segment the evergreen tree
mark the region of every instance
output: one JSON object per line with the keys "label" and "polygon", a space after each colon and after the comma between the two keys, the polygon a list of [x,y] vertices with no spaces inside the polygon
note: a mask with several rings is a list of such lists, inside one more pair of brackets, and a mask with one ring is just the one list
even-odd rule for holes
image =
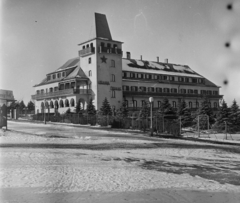
{"label": "evergreen tree", "polygon": [[19,109],[22,114],[24,108],[26,107],[23,100],[19,103]]}
{"label": "evergreen tree", "polygon": [[224,130],[225,130],[225,122],[227,122],[228,124],[229,120],[229,109],[226,102],[223,99],[222,105],[219,107],[217,116],[215,125],[214,125],[217,129]]}
{"label": "evergreen tree", "polygon": [[93,102],[92,97],[89,101],[88,105],[87,106],[87,113],[90,115],[96,115],[96,110],[94,104],[93,106]]}
{"label": "evergreen tree", "polygon": [[142,119],[145,119],[149,117],[150,115],[150,106],[148,102],[144,101],[143,100],[143,104],[141,108],[139,113],[139,117]]}
{"label": "evergreen tree", "polygon": [[100,109],[100,113],[103,115],[112,115],[112,110],[110,105],[107,99],[108,98],[105,98],[102,104],[102,107]]}
{"label": "evergreen tree", "polygon": [[193,123],[193,119],[191,114],[191,110],[188,106],[187,108],[187,102],[186,104],[185,100],[181,100],[183,101],[179,102],[177,114],[181,120],[182,127],[187,127],[192,125]]}
{"label": "evergreen tree", "polygon": [[240,112],[239,107],[235,99],[234,99],[233,103],[230,108],[229,116],[229,120],[228,125],[230,131],[235,132],[240,130]]}
{"label": "evergreen tree", "polygon": [[170,101],[166,98],[164,98],[162,103],[161,104],[161,105],[159,109],[159,113],[166,114],[164,115],[171,114],[175,114],[175,112],[173,108],[169,102]]}
{"label": "evergreen tree", "polygon": [[206,97],[205,97],[198,112],[198,115],[207,115],[209,118],[209,123],[212,124],[215,122],[215,121],[213,113],[211,106],[210,100]]}
{"label": "evergreen tree", "polygon": [[78,100],[75,110],[76,108],[76,113],[81,113],[83,109],[82,110],[81,101],[80,99]]}
{"label": "evergreen tree", "polygon": [[128,117],[128,113],[129,113],[127,105],[128,104],[124,101],[123,103],[122,101],[122,104],[118,112],[118,116],[121,118],[125,118]]}
{"label": "evergreen tree", "polygon": [[178,105],[177,115],[179,116],[183,116],[184,114],[184,109],[188,108],[187,107],[186,101],[183,99],[182,101],[181,99],[181,103],[180,101]]}
{"label": "evergreen tree", "polygon": [[35,110],[35,106],[33,102],[30,100],[27,105],[27,107],[30,112]]}

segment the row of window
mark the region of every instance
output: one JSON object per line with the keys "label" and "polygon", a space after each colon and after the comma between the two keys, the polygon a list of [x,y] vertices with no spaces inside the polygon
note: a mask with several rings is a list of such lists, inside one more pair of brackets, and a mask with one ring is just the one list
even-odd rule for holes
{"label": "row of window", "polygon": [[[116,75],[112,74],[110,76],[110,80],[111,82],[115,82],[116,81],[115,76]],[[92,75],[92,71],[90,71],[92,70],[88,71],[88,76],[91,77]]]}
{"label": "row of window", "polygon": [[65,72],[59,72],[61,73],[56,73],[49,75],[47,75],[47,80],[50,81],[48,80],[53,80],[57,78],[60,78],[65,77]]}
{"label": "row of window", "polygon": [[204,79],[202,78],[197,78],[185,77],[177,76],[163,75],[155,74],[139,73],[127,72],[123,72],[122,75],[123,78],[141,79],[156,80],[160,80],[173,81],[189,83],[200,83],[198,84],[204,83]]}
{"label": "row of window", "polygon": [[[58,87],[53,87],[55,88],[49,88],[49,92],[53,92],[58,91]],[[36,93],[39,94],[44,94],[44,89],[40,89],[42,90],[37,90]],[[48,93],[48,89],[46,87],[45,92],[46,93]]]}
{"label": "row of window", "polygon": [[[149,87],[148,88],[143,86],[137,87],[139,86],[123,86],[123,91],[127,91],[144,92],[148,92],[165,93],[178,93],[178,92],[177,88],[171,88]],[[198,90],[196,89],[181,89],[180,88],[179,93],[184,94],[198,94]],[[200,94],[211,95],[218,95],[218,91],[206,90],[200,90]]]}
{"label": "row of window", "polygon": [[[106,47],[109,48],[118,48],[117,44],[106,43]],[[93,47],[93,43],[89,43],[91,44],[84,45],[83,44],[82,49],[89,48],[89,47]],[[101,42],[100,46],[103,47],[105,47],[105,43],[103,42]]]}
{"label": "row of window", "polygon": [[[138,104],[137,100],[131,100],[130,102],[127,100],[125,100],[127,107],[134,107],[132,108],[142,107],[144,103],[145,102],[147,101],[143,100],[139,102],[140,104],[140,106],[138,106]],[[190,102],[192,101],[188,102],[188,107],[190,108],[194,108],[195,105],[195,108],[199,108],[199,102]],[[160,108],[162,102],[160,101],[156,101],[152,103],[154,109],[154,107]],[[173,108],[177,108],[177,104],[176,101],[172,101],[172,104],[171,104]],[[216,102],[214,102],[213,105],[214,108],[218,108],[218,103]],[[211,103],[209,103],[209,104],[211,108]],[[194,103],[194,107],[193,105]]]}
{"label": "row of window", "polygon": [[70,101],[70,103],[68,99],[64,100],[66,101],[64,103],[63,100],[61,100],[58,102],[57,100],[53,102],[54,101],[50,101],[49,104],[46,100],[45,105],[44,107],[44,103],[45,102],[41,102],[41,106],[42,110],[45,106],[45,108],[49,109],[47,108],[57,108],[55,109],[66,107],[71,107],[69,106],[74,107],[75,105],[75,100],[72,98]]}

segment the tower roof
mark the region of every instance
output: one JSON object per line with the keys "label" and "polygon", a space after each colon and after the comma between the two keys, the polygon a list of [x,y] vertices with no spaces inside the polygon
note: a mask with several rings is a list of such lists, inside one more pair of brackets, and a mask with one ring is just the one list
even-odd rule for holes
{"label": "tower roof", "polygon": [[103,38],[107,39],[112,40],[111,32],[110,31],[107,20],[106,15],[98,13],[95,13],[95,23],[96,37],[99,38]]}

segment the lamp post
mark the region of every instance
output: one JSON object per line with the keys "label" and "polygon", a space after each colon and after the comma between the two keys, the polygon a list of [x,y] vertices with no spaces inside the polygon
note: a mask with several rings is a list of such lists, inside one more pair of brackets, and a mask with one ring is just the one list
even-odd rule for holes
{"label": "lamp post", "polygon": [[150,106],[150,122],[151,120],[150,125],[150,136],[153,136],[153,111],[152,113],[153,109],[153,101],[154,101],[153,97],[151,97],[149,98]]}
{"label": "lamp post", "polygon": [[45,105],[46,100],[44,98],[44,106],[43,104],[44,108],[43,107],[44,114],[44,124],[46,124],[46,118],[45,111],[45,107],[46,103]]}

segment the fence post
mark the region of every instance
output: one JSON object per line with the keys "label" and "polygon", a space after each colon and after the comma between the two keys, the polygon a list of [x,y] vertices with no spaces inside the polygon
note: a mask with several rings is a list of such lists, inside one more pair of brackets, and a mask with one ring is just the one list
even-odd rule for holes
{"label": "fence post", "polygon": [[200,128],[199,121],[199,114],[198,116],[198,137],[200,137],[200,129],[199,126]]}
{"label": "fence post", "polygon": [[227,122],[225,121],[224,120],[225,126],[226,139],[227,141]]}
{"label": "fence post", "polygon": [[180,126],[180,137],[181,135],[181,124],[182,126],[181,121],[181,115],[180,117],[180,124],[179,122]]}

